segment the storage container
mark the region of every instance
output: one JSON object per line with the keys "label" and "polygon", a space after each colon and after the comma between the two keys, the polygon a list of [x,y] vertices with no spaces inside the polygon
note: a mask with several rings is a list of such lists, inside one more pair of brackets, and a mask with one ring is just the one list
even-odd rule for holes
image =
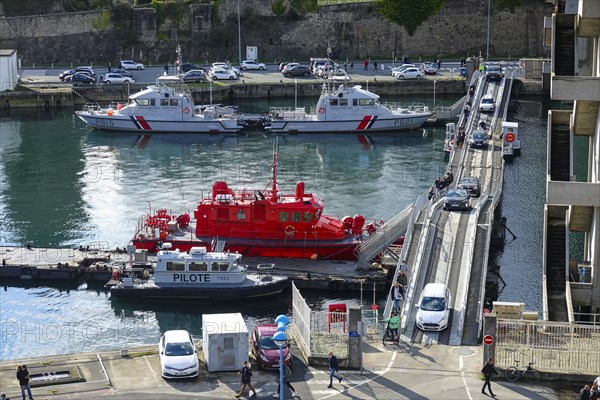
{"label": "storage container", "polygon": [[247,327],[241,313],[228,313],[226,314],[202,314],[202,348],[207,364],[207,368],[209,372],[222,371],[233,371],[240,370],[243,365],[243,361],[249,360],[249,335]]}

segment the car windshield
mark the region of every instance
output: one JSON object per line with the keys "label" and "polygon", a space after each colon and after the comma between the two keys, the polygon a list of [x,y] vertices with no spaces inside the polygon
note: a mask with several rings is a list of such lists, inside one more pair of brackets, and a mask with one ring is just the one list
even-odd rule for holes
{"label": "car windshield", "polygon": [[488,72],[492,72],[497,73],[501,71],[501,68],[497,66],[490,66],[487,68]]}
{"label": "car windshield", "polygon": [[459,184],[462,185],[476,185],[477,183],[477,179],[473,177],[466,177],[461,179]]}
{"label": "car windshield", "polygon": [[[260,348],[266,350],[274,350],[280,348],[275,343],[272,338],[272,336],[261,336],[260,339]],[[286,347],[288,346],[284,346],[284,348]]]}
{"label": "car windshield", "polygon": [[445,300],[444,298],[434,297],[424,297],[422,300],[420,308],[424,311],[444,311],[446,307]]}
{"label": "car windshield", "polygon": [[483,98],[482,101],[482,103],[492,103],[495,101],[491,98]]}
{"label": "car windshield", "polygon": [[170,356],[186,356],[194,354],[194,349],[191,343],[187,342],[180,343],[167,343],[165,351],[165,355]]}
{"label": "car windshield", "polygon": [[477,131],[473,133],[473,138],[476,139],[485,139],[486,137],[486,136],[485,132],[483,132]]}

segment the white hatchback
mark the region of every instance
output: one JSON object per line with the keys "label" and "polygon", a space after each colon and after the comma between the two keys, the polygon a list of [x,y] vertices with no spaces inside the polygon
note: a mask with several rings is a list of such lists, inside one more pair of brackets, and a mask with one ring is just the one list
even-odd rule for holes
{"label": "white hatchback", "polygon": [[161,338],[159,344],[159,353],[162,377],[166,379],[188,378],[197,377],[199,374],[199,365],[197,353],[192,337],[186,330],[171,330],[165,332]]}
{"label": "white hatchback", "polygon": [[134,61],[130,60],[124,60],[120,62],[120,64],[121,68],[127,70],[141,70],[145,69],[145,65],[141,63],[138,63]]}
{"label": "white hatchback", "polygon": [[266,65],[262,63],[258,63],[257,61],[253,60],[246,60],[241,62],[241,69],[244,70],[261,70],[261,71],[266,69]]}
{"label": "white hatchback", "polygon": [[234,70],[228,69],[224,69],[218,68],[216,69],[211,69],[209,73],[209,77],[210,76],[212,80],[234,80],[239,78],[238,74],[236,74]]}
{"label": "white hatchback", "polygon": [[423,77],[424,73],[419,68],[415,67],[409,67],[407,68],[394,73],[394,76],[398,79],[419,79]]}
{"label": "white hatchback", "polygon": [[489,96],[484,96],[481,100],[480,104],[479,109],[482,112],[493,112],[495,108],[495,101],[493,97]]}
{"label": "white hatchback", "polygon": [[447,328],[449,320],[449,316],[451,304],[451,297],[450,292],[445,284],[437,283],[428,283],[422,291],[418,306],[418,310],[416,316],[418,328],[425,331],[441,331]]}
{"label": "white hatchback", "polygon": [[127,84],[136,82],[132,79],[132,78],[120,75],[121,74],[113,73],[108,73],[101,76],[101,78],[102,82],[108,84]]}

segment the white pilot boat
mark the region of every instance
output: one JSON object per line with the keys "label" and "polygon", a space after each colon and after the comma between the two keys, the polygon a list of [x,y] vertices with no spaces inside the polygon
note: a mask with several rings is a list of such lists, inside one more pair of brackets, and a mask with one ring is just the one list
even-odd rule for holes
{"label": "white pilot boat", "polygon": [[433,113],[423,104],[414,105],[408,108],[402,108],[395,105],[384,105],[379,102],[379,96],[359,86],[349,86],[342,84],[337,87],[333,83],[323,84],[323,89],[316,106],[308,114],[305,108],[292,108],[273,107],[270,111],[270,125],[265,128],[275,133],[351,132],[360,133],[411,129],[420,127]]}
{"label": "white pilot boat", "polygon": [[185,298],[208,299],[238,299],[260,297],[279,294],[290,285],[287,277],[271,275],[274,264],[259,264],[255,272],[249,272],[247,265],[240,265],[242,254],[218,251],[208,252],[205,247],[192,247],[189,252],[181,252],[177,250],[171,250],[171,243],[164,243],[164,249],[158,252],[156,265],[152,276],[144,274],[140,277],[124,276],[119,283],[111,288],[111,296],[140,299],[145,298]]}
{"label": "white pilot boat", "polygon": [[233,108],[213,107],[196,107],[188,87],[180,82],[163,82],[159,81],[157,85],[152,85],[130,96],[126,105],[111,106],[103,108],[96,103],[87,103],[81,111],[76,111],[77,116],[92,128],[104,130],[127,131],[133,131],[146,134],[157,133],[215,133],[236,132],[242,129]]}

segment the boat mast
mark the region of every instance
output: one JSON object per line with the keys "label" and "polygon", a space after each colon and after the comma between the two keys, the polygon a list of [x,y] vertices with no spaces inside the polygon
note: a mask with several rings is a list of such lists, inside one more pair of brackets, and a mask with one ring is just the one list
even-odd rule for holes
{"label": "boat mast", "polygon": [[276,179],[277,175],[277,155],[278,137],[275,138],[273,153],[273,179],[272,177],[273,185],[271,201],[276,202],[278,198],[277,193],[277,183]]}

